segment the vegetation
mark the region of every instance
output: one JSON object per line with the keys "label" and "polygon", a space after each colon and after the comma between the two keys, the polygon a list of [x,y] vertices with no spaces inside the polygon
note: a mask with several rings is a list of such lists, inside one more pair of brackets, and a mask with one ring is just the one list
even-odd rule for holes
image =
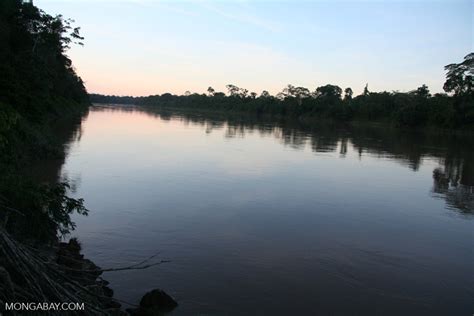
{"label": "vegetation", "polygon": [[[82,45],[82,38],[78,28],[73,26],[73,20],[47,14],[30,3],[19,0],[5,0],[0,2],[0,132],[0,222],[8,231],[22,237],[43,240],[54,239],[56,232],[67,232],[74,227],[68,216],[73,212],[88,214],[81,201],[66,197],[67,183],[51,184],[39,184],[24,174],[25,167],[34,160],[54,157],[60,159],[64,157],[63,139],[59,139],[52,126],[69,117],[68,130],[71,137],[80,121],[80,117],[87,109],[89,97],[81,79],[76,73],[66,53],[72,44]],[[227,94],[209,87],[206,94],[189,93],[179,96],[168,93],[144,97],[121,97],[92,94],[90,98],[93,102],[136,104],[148,106],[193,108],[222,111],[245,112],[282,117],[308,117],[329,118],[342,121],[361,120],[382,121],[399,126],[434,126],[444,128],[473,129],[474,123],[474,54],[470,53],[462,62],[446,65],[447,79],[443,89],[449,94],[430,94],[428,87],[424,85],[408,93],[392,92],[370,92],[367,85],[362,95],[354,97],[352,89],[329,84],[312,90],[306,88],[289,85],[274,97],[266,90],[260,94],[232,85],[227,86]]]}
{"label": "vegetation", "polygon": [[447,79],[443,89],[449,94],[439,94],[431,95],[426,84],[408,93],[402,93],[397,91],[389,92],[370,92],[367,84],[362,95],[353,97],[353,90],[349,87],[343,90],[340,86],[330,84],[318,87],[313,91],[307,88],[289,85],[275,96],[270,95],[267,91],[263,91],[259,96],[255,93],[231,84],[227,85],[228,93],[216,92],[211,86],[207,90],[208,94],[186,93],[180,96],[167,93],[160,95],[154,95],[143,97],[125,97],[90,94],[91,102],[98,103],[131,104],[150,106],[177,107],[229,111],[238,111],[289,117],[309,117],[328,118],[343,121],[359,120],[366,121],[381,121],[401,127],[416,127],[431,126],[448,129],[467,129],[474,130],[474,52],[465,57],[464,61],[458,64],[446,65]]}
{"label": "vegetation", "polygon": [[[358,152],[361,157],[368,154],[375,157],[388,157],[392,160],[415,171],[419,170],[428,156],[439,164],[433,171],[433,186],[430,192],[434,198],[444,199],[448,209],[454,210],[463,215],[473,216],[474,212],[474,195],[472,194],[474,185],[474,139],[470,133],[454,133],[442,131],[412,130],[396,128],[387,129],[365,124],[349,124],[332,120],[319,121],[317,125],[309,120],[293,119],[284,117],[276,118],[264,116],[258,116],[240,112],[207,112],[203,113],[192,110],[161,109],[156,107],[143,109],[147,115],[155,116],[165,121],[172,120],[180,120],[186,125],[200,126],[208,135],[216,131],[223,132],[226,138],[243,138],[247,135],[257,135],[280,139],[281,143],[294,149],[304,150],[309,148],[316,153],[338,153],[339,157],[343,158],[352,151]],[[106,111],[137,111],[129,107],[110,107]]]}
{"label": "vegetation", "polygon": [[88,213],[81,201],[66,197],[67,184],[38,184],[25,174],[25,167],[34,160],[49,157],[60,158],[64,156],[63,141],[55,135],[53,127],[61,119],[68,117],[76,123],[69,126],[71,136],[81,114],[86,110],[89,102],[86,90],[81,79],[77,75],[66,53],[71,44],[77,43],[81,44],[82,38],[79,33],[79,28],[72,28],[72,20],[65,19],[61,16],[50,16],[30,3],[19,0],[2,0],[0,6],[0,100],[0,221],[9,232],[19,237],[40,240],[55,240],[57,231],[66,232],[74,226],[68,215],[74,211]]}

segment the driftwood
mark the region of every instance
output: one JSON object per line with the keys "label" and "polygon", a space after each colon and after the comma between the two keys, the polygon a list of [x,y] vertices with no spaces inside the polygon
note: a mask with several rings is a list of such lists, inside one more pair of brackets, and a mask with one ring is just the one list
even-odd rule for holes
{"label": "driftwood", "polygon": [[140,270],[149,268],[155,266],[170,262],[169,260],[161,260],[157,262],[148,264],[144,264],[146,263],[154,258],[160,254],[158,253],[138,263],[129,266],[113,268],[107,268],[103,269],[99,268],[87,270],[85,269],[74,269],[66,267],[64,267],[65,270],[78,272],[91,273],[95,273],[112,272],[128,270]]}

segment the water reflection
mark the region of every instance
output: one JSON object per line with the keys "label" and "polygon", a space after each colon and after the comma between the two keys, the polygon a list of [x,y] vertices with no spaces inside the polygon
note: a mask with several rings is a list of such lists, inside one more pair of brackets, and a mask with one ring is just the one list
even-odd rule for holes
{"label": "water reflection", "polygon": [[167,111],[126,106],[118,107],[99,106],[100,110],[130,112],[141,111],[165,121],[176,120],[182,122],[186,125],[196,125],[202,127],[206,134],[210,134],[216,130],[225,130],[224,136],[229,139],[236,138],[243,138],[247,135],[257,133],[263,137],[271,137],[279,139],[283,145],[298,150],[303,150],[309,146],[315,153],[327,153],[338,152],[340,158],[345,158],[349,150],[357,152],[360,160],[366,155],[373,157],[384,158],[394,160],[414,171],[418,170],[424,159],[434,159],[439,166],[433,170],[433,186],[431,190],[433,198],[444,198],[449,209],[458,211],[465,215],[474,215],[474,149],[474,137],[467,135],[439,134],[391,129],[374,126],[353,126],[324,122],[307,122],[234,114],[199,113],[180,110]]}
{"label": "water reflection", "polygon": [[[175,111],[155,111],[127,107],[123,108],[94,108],[84,121],[81,140],[73,143],[62,172],[77,181],[77,196],[84,198],[91,212],[89,217],[76,218],[77,228],[74,234],[82,241],[87,256],[102,267],[122,266],[140,261],[159,251],[172,262],[157,269],[106,275],[118,298],[135,303],[150,288],[161,287],[177,298],[181,304],[172,315],[383,315],[428,315],[465,314],[473,310],[472,294],[474,288],[472,226],[472,140],[468,137],[424,134],[366,126],[349,126],[319,122],[301,122],[254,116]],[[297,297],[295,304],[288,304],[289,297]]]}
{"label": "water reflection", "polygon": [[71,185],[71,189],[75,190],[77,186],[74,179],[69,178],[67,174],[61,172],[61,167],[64,163],[70,151],[70,147],[81,140],[83,129],[82,123],[88,118],[89,112],[87,109],[82,113],[82,117],[75,115],[58,120],[53,123],[52,130],[55,135],[54,140],[57,144],[52,145],[63,149],[56,153],[55,157],[36,161],[23,170],[26,176],[31,178],[40,183],[47,183],[66,182]]}
{"label": "water reflection", "polygon": [[441,168],[436,168],[433,172],[434,185],[432,191],[434,197],[439,197],[445,199],[448,208],[459,211],[465,215],[473,215],[474,205],[474,187],[472,186],[462,184],[456,169],[454,174],[445,171]]}

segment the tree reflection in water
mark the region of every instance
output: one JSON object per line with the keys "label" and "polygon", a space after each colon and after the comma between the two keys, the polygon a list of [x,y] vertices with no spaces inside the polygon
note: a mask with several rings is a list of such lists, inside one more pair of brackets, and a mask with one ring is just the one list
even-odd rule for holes
{"label": "tree reflection in water", "polygon": [[351,150],[358,153],[360,160],[365,155],[381,158],[390,158],[414,171],[418,171],[424,159],[434,160],[439,164],[433,171],[433,186],[430,191],[433,198],[442,198],[446,200],[447,208],[468,216],[474,215],[474,152],[474,136],[449,133],[413,131],[360,124],[356,126],[320,121],[305,122],[272,117],[251,116],[247,114],[202,112],[178,110],[148,109],[131,106],[110,107],[110,111],[144,111],[149,115],[156,116],[163,120],[177,119],[189,124],[202,126],[207,134],[219,129],[225,129],[225,138],[243,138],[247,134],[258,133],[262,136],[274,137],[281,140],[283,145],[302,150],[308,145],[315,153],[324,153],[339,152],[339,157],[344,158]]}

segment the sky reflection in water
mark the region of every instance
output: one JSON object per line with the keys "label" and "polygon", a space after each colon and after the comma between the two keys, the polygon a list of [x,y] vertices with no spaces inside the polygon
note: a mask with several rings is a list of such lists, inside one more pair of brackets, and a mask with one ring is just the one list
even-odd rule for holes
{"label": "sky reflection in water", "polygon": [[83,122],[80,137],[72,144],[61,174],[75,184],[77,196],[84,197],[91,216],[74,218],[79,228],[73,234],[83,242],[85,254],[102,267],[115,267],[139,261],[161,250],[161,258],[172,260],[168,264],[147,270],[106,274],[119,298],[135,302],[148,290],[159,287],[176,297],[181,306],[172,315],[203,314],[207,315],[320,314],[451,314],[472,313],[474,288],[473,190],[474,180],[472,140],[456,137],[430,136],[377,128],[352,128],[330,125],[267,121],[253,117],[145,111],[135,109],[102,107],[92,109]]}

